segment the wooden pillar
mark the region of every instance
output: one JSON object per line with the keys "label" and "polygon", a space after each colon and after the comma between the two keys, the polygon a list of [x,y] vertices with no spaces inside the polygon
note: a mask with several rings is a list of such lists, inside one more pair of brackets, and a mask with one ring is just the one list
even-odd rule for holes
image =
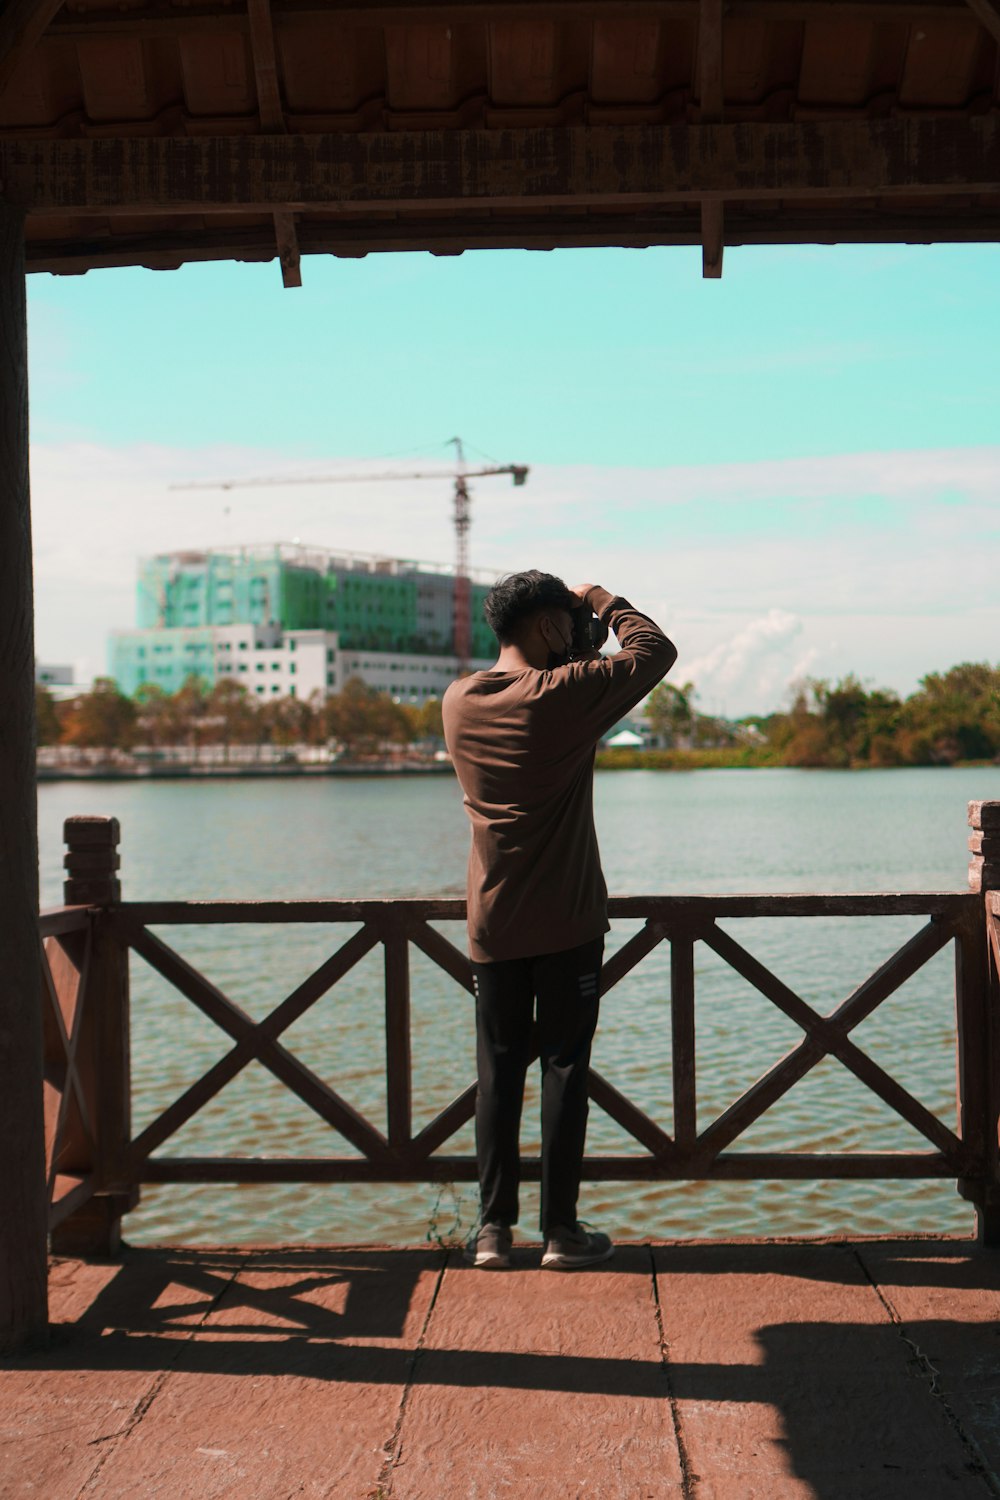
{"label": "wooden pillar", "polygon": [[66,843],[64,897],[67,905],[83,904],[100,908],[93,919],[92,946],[85,993],[82,997],[81,1032],[77,1048],[78,1071],[94,1130],[93,1159],[89,1164],[98,1179],[98,1193],[53,1230],[52,1251],[67,1255],[108,1257],[119,1254],[122,1215],[138,1202],[138,1193],[127,1177],[127,1149],[130,1137],[130,1066],[128,952],[115,932],[111,909],[120,902],[119,853],[120,828],[116,817],[80,816],[65,820],[64,835]]}
{"label": "wooden pillar", "polygon": [[968,842],[972,857],[969,870],[969,886],[972,891],[984,893],[1000,890],[1000,800],[988,801],[973,801],[968,804],[968,820],[971,831]]}
{"label": "wooden pillar", "polygon": [[38,872],[36,815],[32,567],[28,468],[28,392],[23,217],[0,201],[0,1353],[10,1353],[43,1338],[47,1327],[47,1205],[44,1160],[41,995],[38,925]]}
{"label": "wooden pillar", "polygon": [[967,1115],[978,1117],[968,1123],[978,1152],[982,1153],[982,1174],[960,1184],[960,1191],[976,1204],[978,1239],[985,1248],[1000,1248],[1000,1144],[997,1137],[1000,1114],[1000,977],[989,937],[990,924],[999,920],[992,910],[995,893],[1000,891],[1000,801],[973,801],[968,805],[969,845],[972,857],[968,874],[970,889],[982,896],[982,906],[970,928],[958,941],[958,964],[959,1091],[964,1135]]}

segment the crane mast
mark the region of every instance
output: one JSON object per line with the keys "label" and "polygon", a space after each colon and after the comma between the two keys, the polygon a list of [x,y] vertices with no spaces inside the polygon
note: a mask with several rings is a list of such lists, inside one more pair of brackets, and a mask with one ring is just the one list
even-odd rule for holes
{"label": "crane mast", "polygon": [[448,477],[453,480],[453,524],[455,544],[453,607],[453,649],[458,665],[459,676],[469,672],[472,656],[471,586],[469,572],[469,536],[471,524],[471,493],[468,481],[472,478],[509,474],[516,486],[523,486],[530,470],[527,465],[509,464],[469,469],[466,464],[462,440],[456,437],[448,441],[455,449],[456,461],[454,470],[427,470],[410,473],[337,474],[277,477],[257,477],[217,481],[193,481],[169,486],[173,490],[206,489],[260,488],[285,485],[432,479]]}
{"label": "crane mast", "polygon": [[453,598],[453,648],[457,660],[459,675],[466,675],[470,669],[472,654],[471,583],[469,576],[469,534],[471,523],[470,495],[465,473],[464,451],[461,439],[456,437],[450,441],[455,448],[457,469],[454,482],[453,522],[455,535],[455,572]]}

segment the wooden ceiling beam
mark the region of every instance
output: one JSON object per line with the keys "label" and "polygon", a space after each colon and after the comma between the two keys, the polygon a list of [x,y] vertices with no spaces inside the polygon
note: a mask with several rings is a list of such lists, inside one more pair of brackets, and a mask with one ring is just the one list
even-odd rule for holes
{"label": "wooden ceiling beam", "polygon": [[[261,129],[264,134],[283,134],[286,130],[278,73],[277,58],[270,0],[247,0],[247,15]],[[283,284],[286,289],[302,286],[301,265],[294,214],[279,210],[273,217],[276,243]]]}
{"label": "wooden ceiling beam", "polygon": [[295,216],[291,213],[277,212],[273,217],[278,255],[284,288],[288,289],[302,286],[301,259]]}
{"label": "wooden ceiling beam", "polygon": [[725,208],[722,200],[702,200],[700,215],[702,250],[702,274],[704,279],[722,279],[725,224]]}
{"label": "wooden ceiling beam", "polygon": [[63,0],[8,0],[0,15],[0,97],[31,53],[61,7]]}
{"label": "wooden ceiling beam", "polygon": [[[697,8],[700,0],[274,0],[276,15],[289,10],[307,9],[320,10],[336,19],[364,24],[404,24],[412,21],[441,23],[502,20],[537,20],[540,15],[557,20],[671,19]],[[850,10],[855,17],[886,8],[896,9],[902,17],[934,10],[959,10],[968,0],[726,0],[731,13],[743,15],[810,13],[820,18]]]}
{"label": "wooden ceiling beam", "polygon": [[987,115],[972,118],[928,117],[866,121],[612,127],[599,126],[307,135],[94,138],[84,140],[0,138],[0,181],[9,200],[30,210],[127,214],[265,209],[292,213],[324,208],[342,213],[418,209],[458,214],[490,208],[654,206],[714,199],[750,201],[938,196],[1000,193],[1000,117]]}
{"label": "wooden ceiling beam", "polygon": [[[570,218],[557,226],[542,217],[488,220],[477,225],[412,219],[379,223],[299,222],[297,236],[302,253],[354,258],[370,253],[411,251],[457,253],[479,249],[550,249],[605,246],[639,249],[655,246],[693,247],[699,244],[700,226],[696,216],[650,226],[631,217],[590,215]],[[190,229],[150,230],[148,234],[77,234],[71,242],[28,239],[26,250],[28,271],[78,275],[90,269],[145,265],[165,270],[189,261],[247,260],[267,262],[275,258],[275,242],[267,227],[232,229],[204,226],[192,219]],[[1000,242],[1000,211],[961,212],[950,217],[941,213],[905,214],[881,210],[838,217],[835,225],[805,207],[802,211],[785,211],[775,216],[746,218],[731,210],[728,222],[731,246],[754,245],[859,243]]]}
{"label": "wooden ceiling beam", "polygon": [[[90,8],[85,12],[63,9],[52,23],[52,31],[62,37],[95,36],[108,33],[150,36],[223,31],[249,31],[247,11],[230,3],[200,4],[197,10],[179,9],[174,0],[149,0],[140,8],[122,10],[118,4]],[[773,22],[818,19],[912,23],[930,20],[947,20],[965,12],[972,0],[726,0],[727,14],[735,19]],[[531,0],[531,5],[485,5],[469,0],[464,4],[424,7],[426,20],[488,24],[525,15],[579,20],[641,18],[663,21],[695,19],[701,0],[655,0],[623,6],[604,4],[558,5],[549,0]],[[325,0],[272,0],[270,17],[275,28],[324,22],[372,27],[413,20],[412,12],[396,6],[334,8]],[[987,7],[991,0],[977,0]]]}
{"label": "wooden ceiling beam", "polygon": [[279,84],[273,24],[269,0],[247,0],[247,8],[250,42],[256,85],[260,122],[264,134],[283,133],[286,129]]}
{"label": "wooden ceiling beam", "polygon": [[723,69],[723,0],[699,0],[698,17],[698,90],[700,119],[704,123],[717,123],[722,120],[724,104]]}
{"label": "wooden ceiling beam", "polygon": [[1000,4],[995,0],[967,0],[967,4],[985,28],[996,41],[1000,44]]}
{"label": "wooden ceiling beam", "polygon": [[[404,24],[413,21],[443,23],[480,21],[538,20],[540,16],[558,21],[623,20],[656,20],[682,18],[698,7],[700,0],[369,0],[275,0],[276,16],[291,10],[314,9],[339,20],[366,24]],[[823,19],[847,10],[856,18],[877,9],[880,17],[884,8],[896,10],[901,18],[938,10],[946,12],[961,8],[968,0],[725,0],[730,13],[747,16],[810,14]]]}
{"label": "wooden ceiling beam", "polygon": [[[698,84],[701,121],[706,124],[722,123],[724,108],[723,43],[723,0],[700,0],[698,38]],[[702,274],[705,279],[720,279],[722,275],[725,209],[722,200],[703,200],[701,207],[702,249]]]}

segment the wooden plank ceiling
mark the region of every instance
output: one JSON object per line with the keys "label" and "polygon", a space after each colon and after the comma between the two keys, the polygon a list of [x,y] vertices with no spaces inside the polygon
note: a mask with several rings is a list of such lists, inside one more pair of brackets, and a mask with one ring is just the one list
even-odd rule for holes
{"label": "wooden plank ceiling", "polygon": [[721,274],[723,244],[1000,239],[999,0],[623,0],[374,4],[316,0],[9,0],[0,14],[0,193],[27,210],[28,267],[63,272],[133,263],[167,269],[193,259],[279,259],[286,284],[299,284],[301,255],[420,248],[447,255],[476,247],[702,244],[705,275]]}

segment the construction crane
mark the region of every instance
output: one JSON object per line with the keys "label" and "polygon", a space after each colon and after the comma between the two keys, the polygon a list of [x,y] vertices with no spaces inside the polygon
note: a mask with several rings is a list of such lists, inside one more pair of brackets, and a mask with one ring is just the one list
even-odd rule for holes
{"label": "construction crane", "polygon": [[447,478],[453,482],[453,523],[455,538],[455,579],[453,609],[453,645],[460,673],[468,672],[472,653],[471,624],[471,588],[469,576],[469,533],[471,522],[471,495],[468,483],[470,479],[509,474],[516,486],[524,486],[529,472],[528,465],[493,465],[471,469],[467,467],[462,440],[456,437],[448,441],[455,448],[456,460],[454,469],[422,470],[408,473],[392,472],[357,474],[339,473],[281,477],[277,476],[213,481],[199,481],[170,485],[172,490],[258,488],[290,485],[427,480]]}

